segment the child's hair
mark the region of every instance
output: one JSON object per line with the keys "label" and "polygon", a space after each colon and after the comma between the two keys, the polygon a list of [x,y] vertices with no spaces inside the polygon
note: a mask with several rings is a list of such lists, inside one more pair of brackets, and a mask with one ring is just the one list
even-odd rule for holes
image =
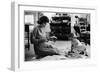
{"label": "child's hair", "polygon": [[77,39],[77,36],[74,36],[74,33],[70,33],[69,35],[69,39],[72,40],[73,39]]}
{"label": "child's hair", "polygon": [[70,33],[70,37],[72,37],[73,39],[74,35],[73,33],[72,33]]}
{"label": "child's hair", "polygon": [[70,40],[74,38],[74,34],[72,32],[71,34],[70,32],[69,37]]}

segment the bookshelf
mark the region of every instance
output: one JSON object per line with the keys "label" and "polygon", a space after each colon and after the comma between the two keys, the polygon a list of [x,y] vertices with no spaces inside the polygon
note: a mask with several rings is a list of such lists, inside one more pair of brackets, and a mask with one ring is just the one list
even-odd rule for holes
{"label": "bookshelf", "polygon": [[51,33],[52,31],[53,35],[57,37],[57,40],[68,40],[68,37],[71,32],[71,17],[66,14],[66,15],[61,14],[61,15],[54,16],[53,15],[52,20],[50,24],[51,28]]}

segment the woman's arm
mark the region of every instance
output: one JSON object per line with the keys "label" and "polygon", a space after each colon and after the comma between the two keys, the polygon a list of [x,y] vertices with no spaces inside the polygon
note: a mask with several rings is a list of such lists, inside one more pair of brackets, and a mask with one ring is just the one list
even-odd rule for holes
{"label": "woman's arm", "polygon": [[34,29],[31,34],[31,43],[33,43],[38,44],[38,43],[47,41],[47,39],[46,38],[42,38],[38,39],[35,37],[39,35],[36,34],[39,32],[38,28],[34,28]]}

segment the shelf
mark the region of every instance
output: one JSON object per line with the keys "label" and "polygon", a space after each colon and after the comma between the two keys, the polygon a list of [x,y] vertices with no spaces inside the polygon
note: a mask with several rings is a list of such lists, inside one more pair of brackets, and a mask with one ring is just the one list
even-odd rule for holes
{"label": "shelf", "polygon": [[51,26],[51,32],[53,32],[55,36],[56,36],[58,40],[68,40],[68,36],[71,32],[71,17],[67,16],[68,17],[52,17],[52,20],[50,24]]}

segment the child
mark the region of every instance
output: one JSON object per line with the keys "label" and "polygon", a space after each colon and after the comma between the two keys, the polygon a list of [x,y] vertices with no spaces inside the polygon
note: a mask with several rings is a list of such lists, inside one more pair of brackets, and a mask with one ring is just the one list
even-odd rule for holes
{"label": "child", "polygon": [[85,47],[77,38],[76,36],[75,38],[73,33],[71,33],[70,36],[71,43],[72,47],[71,45],[71,51],[68,53],[73,57],[81,57],[81,55],[87,56],[86,48]]}

